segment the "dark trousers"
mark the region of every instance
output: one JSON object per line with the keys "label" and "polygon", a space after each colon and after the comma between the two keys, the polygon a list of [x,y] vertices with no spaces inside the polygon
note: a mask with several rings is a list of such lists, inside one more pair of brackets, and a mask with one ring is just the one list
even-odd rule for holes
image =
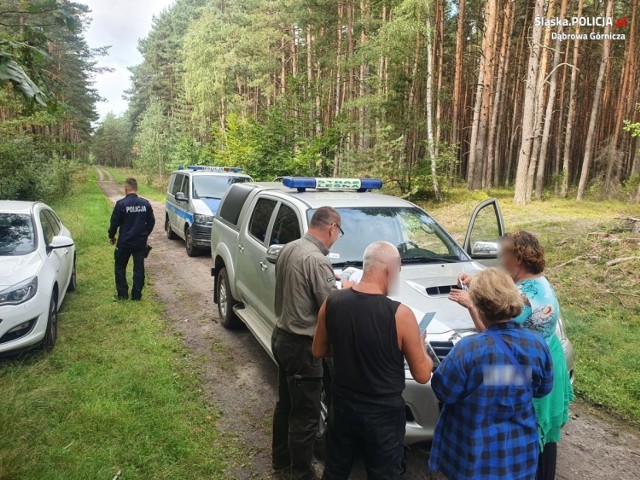
{"label": "dark trousers", "polygon": [[404,439],[406,419],[405,403],[401,395],[381,398],[344,391],[334,386],[332,398],[332,407],[329,415],[328,446],[328,455],[322,480],[348,480],[354,461],[358,456],[364,460],[368,480],[392,480],[399,479],[405,471],[405,452]]}
{"label": "dark trousers", "polygon": [[548,443],[544,445],[544,449],[540,452],[536,476],[536,480],[555,480],[557,457],[557,443]]}
{"label": "dark trousers", "polygon": [[117,247],[114,252],[115,266],[115,279],[117,294],[118,298],[125,299],[129,297],[129,289],[126,277],[126,269],[130,258],[133,257],[133,287],[131,293],[132,300],[140,300],[142,295],[142,290],[144,286],[145,276],[144,260],[146,254],[146,250],[134,250],[124,247]]}
{"label": "dark trousers", "polygon": [[272,338],[272,351],[278,366],[278,400],[274,409],[273,426],[272,461],[275,468],[290,466],[290,480],[312,480],[317,478],[312,467],[314,445],[320,416],[321,386],[323,371],[322,362],[313,358],[311,351],[312,338],[297,335],[275,328]]}

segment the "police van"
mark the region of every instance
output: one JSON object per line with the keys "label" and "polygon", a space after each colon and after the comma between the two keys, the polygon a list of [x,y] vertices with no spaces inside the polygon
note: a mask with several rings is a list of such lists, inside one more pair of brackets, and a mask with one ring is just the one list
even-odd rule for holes
{"label": "police van", "polygon": [[168,186],[165,209],[165,230],[168,239],[182,238],[185,242],[187,254],[192,257],[197,255],[210,248],[210,242],[212,222],[224,193],[233,184],[254,181],[249,175],[243,174],[241,168],[233,167],[203,166],[182,167],[172,173]]}

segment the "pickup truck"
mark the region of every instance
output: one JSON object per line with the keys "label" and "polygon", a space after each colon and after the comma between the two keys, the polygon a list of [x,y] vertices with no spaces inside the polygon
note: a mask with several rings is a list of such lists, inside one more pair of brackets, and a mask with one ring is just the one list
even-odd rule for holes
{"label": "pickup truck", "polygon": [[[503,219],[496,199],[484,201],[473,212],[464,243],[460,245],[425,211],[406,200],[372,192],[371,188],[380,188],[381,182],[364,179],[321,179],[284,177],[281,183],[244,183],[232,185],[224,196],[213,222],[211,241],[214,285],[213,296],[222,324],[228,328],[247,327],[271,357],[271,337],[276,321],[274,309],[275,285],[275,264],[282,246],[302,236],[315,209],[327,205],[336,208],[341,215],[344,236],[336,242],[328,256],[338,274],[347,267],[361,267],[364,249],[375,240],[387,240],[397,246],[402,258],[401,286],[393,298],[409,306],[419,322],[428,315],[434,317],[428,325],[426,347],[436,366],[463,336],[475,334],[474,325],[466,309],[446,298],[462,272],[473,274],[496,262],[499,238],[504,234]],[[414,381],[407,367],[405,371],[406,387],[403,394],[407,411],[407,424],[405,441],[409,444],[431,439],[439,413],[439,404],[429,385],[421,385]],[[330,363],[325,370],[322,415],[319,436],[325,432],[330,392]],[[569,368],[573,376],[573,349],[561,326],[558,332],[564,347]]]}

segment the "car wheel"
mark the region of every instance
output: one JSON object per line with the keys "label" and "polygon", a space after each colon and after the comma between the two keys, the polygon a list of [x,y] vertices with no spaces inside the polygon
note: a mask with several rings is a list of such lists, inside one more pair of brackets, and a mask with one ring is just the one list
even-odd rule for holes
{"label": "car wheel", "polygon": [[173,240],[177,238],[177,236],[173,230],[171,228],[169,217],[170,216],[166,215],[165,224],[165,228],[166,236],[169,240]]}
{"label": "car wheel", "polygon": [[77,284],[76,265],[76,260],[75,255],[74,257],[71,276],[68,287],[67,288],[67,292],[75,292],[77,288]]}
{"label": "car wheel", "polygon": [[193,240],[190,227],[187,227],[185,231],[185,245],[188,256],[193,257],[200,255],[201,251],[193,245]]}
{"label": "car wheel", "polygon": [[323,362],[324,371],[323,376],[321,396],[321,408],[318,429],[316,433],[314,449],[315,455],[318,459],[322,460],[326,459],[327,453],[327,449],[329,422],[329,413],[331,402],[331,388],[332,380],[330,371],[326,362]]}
{"label": "car wheel", "polygon": [[222,325],[226,328],[235,329],[241,328],[243,325],[242,321],[238,318],[233,309],[234,306],[239,303],[232,296],[228,279],[226,268],[222,268],[218,273],[216,284],[216,296],[218,300],[218,311]]}
{"label": "car wheel", "polygon": [[43,350],[48,351],[52,349],[56,345],[58,330],[58,319],[57,296],[57,292],[54,290],[51,297],[48,315],[47,325],[44,338],[41,345]]}

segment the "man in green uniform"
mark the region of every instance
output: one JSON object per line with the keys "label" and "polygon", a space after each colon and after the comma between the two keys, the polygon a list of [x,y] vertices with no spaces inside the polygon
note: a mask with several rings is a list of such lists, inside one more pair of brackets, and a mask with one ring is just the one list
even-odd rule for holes
{"label": "man in green uniform", "polygon": [[272,459],[274,470],[290,469],[290,480],[313,480],[317,478],[312,466],[314,441],[318,426],[323,372],[322,361],[314,359],[311,352],[311,347],[316,328],[318,311],[330,292],[337,288],[335,274],[327,255],[331,246],[343,235],[340,214],[332,207],[320,207],[313,215],[307,233],[301,238],[288,244],[283,248],[276,264],[276,279],[275,310],[277,317],[277,324],[272,337],[272,351],[278,365],[278,400],[275,407],[273,423],[273,444]]}

